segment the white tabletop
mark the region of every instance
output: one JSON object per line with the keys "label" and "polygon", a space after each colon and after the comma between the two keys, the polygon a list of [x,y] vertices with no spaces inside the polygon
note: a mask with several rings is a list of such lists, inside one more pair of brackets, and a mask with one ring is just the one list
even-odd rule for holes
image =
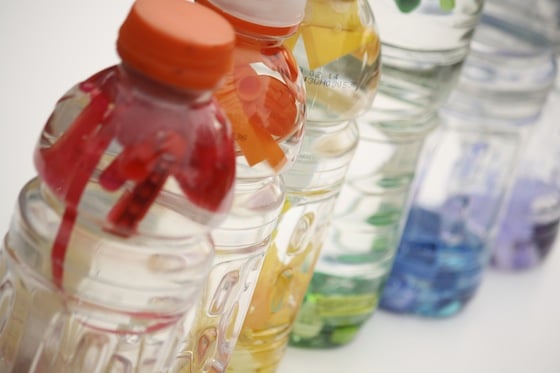
{"label": "white tabletop", "polygon": [[[461,314],[447,320],[431,320],[393,315],[379,311],[363,328],[355,341],[346,347],[329,350],[308,350],[289,348],[278,373],[338,372],[414,373],[560,373],[560,252],[556,249],[544,265],[532,271],[516,274],[489,271],[476,297]],[[39,134],[56,101],[70,86],[103,68],[118,62],[114,46],[118,28],[129,8],[132,0],[0,0],[0,183],[2,187],[0,197],[0,230],[6,231],[19,189],[34,173],[32,153]]]}

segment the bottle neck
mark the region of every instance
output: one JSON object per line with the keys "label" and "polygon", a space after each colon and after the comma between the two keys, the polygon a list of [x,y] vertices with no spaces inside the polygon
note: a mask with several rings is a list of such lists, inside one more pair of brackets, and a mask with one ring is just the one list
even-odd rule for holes
{"label": "bottle neck", "polygon": [[254,34],[245,32],[242,30],[236,30],[236,37],[237,35],[236,43],[237,47],[260,50],[264,50],[273,48],[277,48],[282,46],[286,38],[280,37],[274,37],[259,35]]}
{"label": "bottle neck", "polygon": [[242,35],[250,36],[254,38],[266,38],[283,40],[289,37],[295,33],[299,27],[299,24],[280,27],[274,27],[247,21],[237,17],[225,11],[208,0],[197,0],[197,2],[202,4],[205,6],[210,8],[228,20],[235,30],[237,34],[237,36]]}

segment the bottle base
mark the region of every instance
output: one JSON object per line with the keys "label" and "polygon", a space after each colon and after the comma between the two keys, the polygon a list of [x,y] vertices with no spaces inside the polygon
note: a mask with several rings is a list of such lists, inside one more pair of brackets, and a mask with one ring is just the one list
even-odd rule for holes
{"label": "bottle base", "polygon": [[407,314],[430,318],[440,319],[452,317],[460,313],[466,306],[474,296],[479,286],[459,289],[443,294],[433,290],[408,287],[404,286],[401,282],[393,278],[388,281],[380,301],[379,308],[384,311],[399,314]]}
{"label": "bottle base", "polygon": [[404,309],[385,304],[380,304],[380,309],[391,313],[416,315],[421,317],[439,319],[449,318],[457,315],[463,311],[469,300],[456,301],[450,301],[444,304],[426,304],[418,305],[412,309]]}
{"label": "bottle base", "polygon": [[311,338],[306,338],[296,334],[291,334],[289,342],[289,346],[300,348],[315,349],[332,349],[341,347],[349,344],[354,341],[361,328],[362,324],[350,325],[342,325],[330,327],[326,327],[321,330],[320,333]]}
{"label": "bottle base", "polygon": [[247,329],[243,331],[238,340],[234,351],[228,364],[226,372],[231,373],[239,372],[242,373],[275,373],[284,357],[288,342],[289,329],[285,327],[274,327],[269,329],[258,331]]}
{"label": "bottle base", "polygon": [[529,271],[538,268],[543,265],[550,253],[552,244],[545,249],[540,249],[532,245],[517,245],[517,247],[497,247],[490,261],[490,266],[494,269],[504,271],[514,272]]}

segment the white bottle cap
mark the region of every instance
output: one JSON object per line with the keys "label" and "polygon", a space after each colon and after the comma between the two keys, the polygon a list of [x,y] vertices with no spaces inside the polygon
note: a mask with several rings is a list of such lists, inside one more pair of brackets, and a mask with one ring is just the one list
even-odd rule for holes
{"label": "white bottle cap", "polygon": [[237,18],[256,24],[271,27],[286,27],[298,25],[303,19],[307,0],[208,0],[210,3]]}

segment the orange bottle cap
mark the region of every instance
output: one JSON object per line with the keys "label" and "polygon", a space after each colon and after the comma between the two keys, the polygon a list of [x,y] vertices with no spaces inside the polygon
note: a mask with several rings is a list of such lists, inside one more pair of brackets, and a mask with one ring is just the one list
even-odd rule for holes
{"label": "orange bottle cap", "polygon": [[125,64],[159,82],[181,88],[201,90],[212,89],[220,83],[225,74],[231,70],[233,61],[233,52],[235,41],[235,32],[227,20],[215,12],[201,5],[184,0],[136,0],[120,29],[117,44],[117,51]]}

